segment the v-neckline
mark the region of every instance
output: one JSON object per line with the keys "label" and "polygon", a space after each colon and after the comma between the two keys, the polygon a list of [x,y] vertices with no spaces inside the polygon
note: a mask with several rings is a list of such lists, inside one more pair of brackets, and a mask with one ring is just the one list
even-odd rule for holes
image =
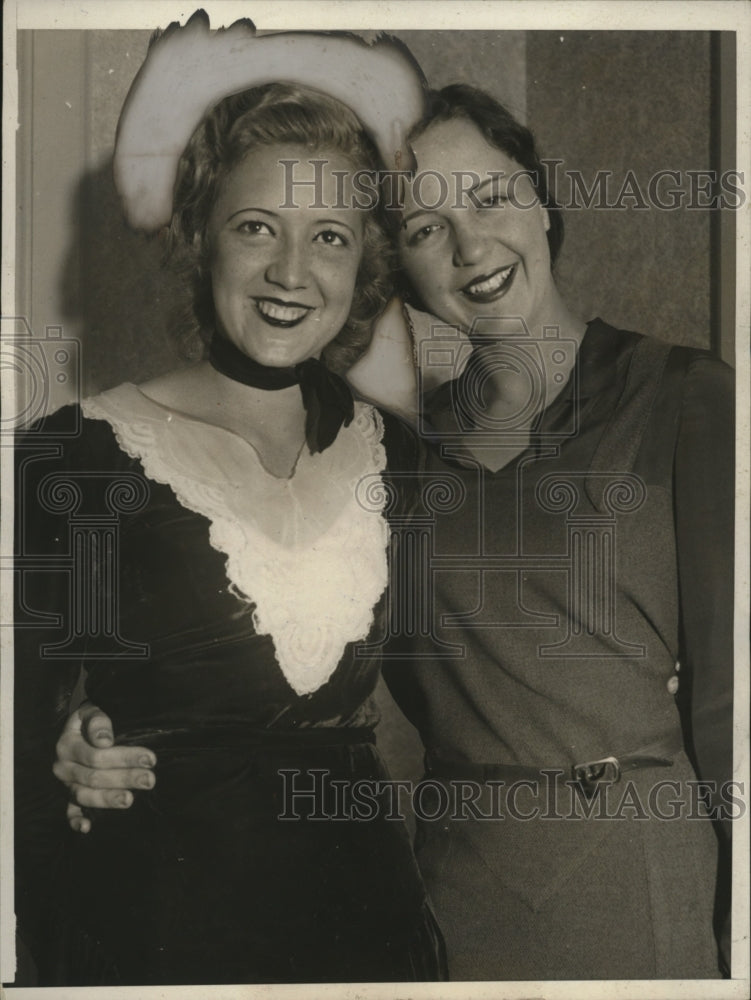
{"label": "v-neckline", "polygon": [[[372,628],[374,609],[388,582],[388,526],[384,512],[387,490],[373,490],[373,503],[362,503],[357,485],[382,475],[386,467],[383,418],[368,404],[358,404],[353,422],[324,453],[302,458],[291,480],[281,480],[266,471],[253,445],[234,431],[201,421],[154,401],[130,382],[80,402],[85,417],[110,423],[121,451],[140,463],[147,479],[170,488],[181,507],[207,519],[209,546],[225,556],[230,593],[251,607],[257,635],[271,635],[279,667],[297,695],[309,695],[328,680],[343,656],[348,643],[365,641]],[[225,431],[226,450],[216,446]]]}
{"label": "v-neckline", "polygon": [[[477,456],[472,454],[470,463],[466,464],[456,457],[445,457],[439,453],[441,441],[432,444],[431,451],[437,454],[439,461],[456,469],[475,475],[480,468],[484,476],[493,478],[511,474],[516,475],[520,465],[531,456],[535,460],[541,457],[545,446],[539,438],[539,428],[544,427],[548,434],[561,419],[561,415],[575,403],[581,407],[579,414],[579,421],[596,402],[596,394],[602,389],[601,380],[606,386],[611,379],[602,377],[599,373],[599,365],[595,370],[597,378],[589,371],[587,381],[592,384],[582,385],[584,366],[592,364],[592,359],[602,348],[601,332],[608,330],[602,320],[596,318],[587,323],[584,335],[578,346],[575,363],[562,389],[537,416],[538,438],[533,437],[523,450],[505,464],[496,469],[489,468]],[[608,337],[607,350],[613,351]]]}
{"label": "v-neckline", "polygon": [[124,383],[136,390],[141,398],[164,414],[167,421],[175,417],[182,421],[228,435],[250,451],[260,469],[265,475],[281,484],[286,483],[291,483],[295,477],[307,443],[303,440],[295,458],[289,476],[279,476],[269,470],[264,462],[258,449],[252,442],[238,432],[219,424],[212,423],[191,415],[162,403],[147,394],[138,386],[133,383]]}

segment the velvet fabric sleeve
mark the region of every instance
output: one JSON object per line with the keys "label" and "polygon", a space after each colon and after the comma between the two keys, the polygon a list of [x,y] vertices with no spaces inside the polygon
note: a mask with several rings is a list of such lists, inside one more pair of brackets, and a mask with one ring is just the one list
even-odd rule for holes
{"label": "velvet fabric sleeve", "polygon": [[[83,419],[79,406],[67,406],[18,433],[15,442],[14,501],[14,735],[15,903],[19,935],[32,954],[41,985],[56,981],[62,928],[67,925],[66,888],[70,874],[70,849],[74,836],[66,820],[67,790],[52,773],[56,744],[71,708],[71,700],[88,657],[87,635],[95,625],[107,584],[101,569],[105,556],[101,546],[89,549],[86,579],[77,578],[75,566],[84,565],[73,549],[86,543],[86,523],[99,538],[108,487],[121,480],[121,474],[132,475],[136,464],[120,450],[108,425]],[[98,618],[99,630],[108,631],[107,623]]]}
{"label": "velvet fabric sleeve", "polygon": [[69,710],[69,702],[81,670],[81,660],[53,648],[63,642],[71,626],[71,592],[67,563],[69,536],[68,514],[55,510],[55,482],[64,492],[66,478],[78,462],[82,444],[76,431],[81,417],[76,407],[67,407],[18,435],[15,444],[14,629],[15,856],[16,906],[19,934],[35,958],[41,982],[54,955],[48,943],[60,918],[51,901],[59,895],[54,889],[65,877],[66,844],[70,834],[66,819],[67,791],[52,773],[56,742]]}

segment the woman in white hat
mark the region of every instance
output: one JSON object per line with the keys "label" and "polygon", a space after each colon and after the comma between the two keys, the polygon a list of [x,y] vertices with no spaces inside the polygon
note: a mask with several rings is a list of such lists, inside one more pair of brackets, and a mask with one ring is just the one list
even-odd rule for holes
{"label": "woman in white hat", "polygon": [[[258,39],[244,23],[212,37],[201,17],[155,41],[122,114],[115,174],[131,222],[152,231],[169,223],[168,247],[192,281],[196,319],[210,343],[207,360],[139,386],[127,383],[52,415],[19,440],[19,450],[41,433],[58,445],[17,475],[25,538],[38,554],[63,554],[73,516],[119,516],[117,559],[89,533],[88,598],[79,600],[56,574],[41,574],[23,600],[87,634],[84,653],[50,659],[46,652],[61,635],[30,628],[17,630],[17,911],[45,984],[137,984],[349,981],[435,979],[443,976],[441,943],[403,826],[382,810],[376,784],[387,776],[374,745],[372,695],[380,662],[366,644],[381,635],[387,577],[386,503],[390,471],[414,463],[414,444],[396,423],[353,397],[340,375],[364,349],[390,291],[390,253],[375,204],[353,185],[380,165],[374,145],[354,112],[328,93],[347,93],[383,150],[389,148],[372,107],[359,107],[355,84],[366,70],[393,77],[407,101],[421,99],[421,79],[399,48],[384,41],[371,48],[354,39],[302,36]],[[119,743],[136,745],[138,762],[158,760],[158,781],[147,778],[130,809],[97,814],[86,838],[63,838],[54,818],[60,799],[46,778],[59,724],[83,660],[88,695],[110,715]],[[362,783],[369,796],[357,807],[337,790]],[[293,83],[269,83],[284,65]],[[115,619],[97,633],[97,612]]]}

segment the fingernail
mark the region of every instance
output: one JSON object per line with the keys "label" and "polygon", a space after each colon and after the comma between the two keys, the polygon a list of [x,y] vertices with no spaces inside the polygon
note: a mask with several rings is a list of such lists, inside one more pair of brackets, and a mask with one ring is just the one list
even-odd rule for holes
{"label": "fingernail", "polygon": [[147,767],[153,767],[155,763],[154,759],[151,755],[146,754],[139,756],[138,762],[140,766]]}
{"label": "fingernail", "polygon": [[96,732],[94,738],[97,740],[110,740],[112,737],[110,732],[105,730],[101,730]]}
{"label": "fingernail", "polygon": [[129,792],[125,792],[120,795],[118,795],[116,800],[118,805],[122,807],[126,807],[130,805],[131,797]]}
{"label": "fingernail", "polygon": [[149,774],[139,776],[138,782],[139,786],[143,788],[150,788],[154,785],[154,780],[153,775]]}

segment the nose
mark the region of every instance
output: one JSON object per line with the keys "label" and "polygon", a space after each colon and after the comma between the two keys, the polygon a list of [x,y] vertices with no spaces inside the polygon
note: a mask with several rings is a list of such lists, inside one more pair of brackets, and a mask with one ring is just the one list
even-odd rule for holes
{"label": "nose", "polygon": [[275,256],[268,265],[265,275],[268,282],[288,290],[292,290],[305,287],[307,283],[309,270],[308,247],[306,242],[299,238],[290,238],[279,242]]}
{"label": "nose", "polygon": [[487,245],[487,240],[480,228],[467,212],[468,217],[455,222],[453,227],[454,243],[452,259],[454,266],[461,267],[480,263],[486,251]]}

